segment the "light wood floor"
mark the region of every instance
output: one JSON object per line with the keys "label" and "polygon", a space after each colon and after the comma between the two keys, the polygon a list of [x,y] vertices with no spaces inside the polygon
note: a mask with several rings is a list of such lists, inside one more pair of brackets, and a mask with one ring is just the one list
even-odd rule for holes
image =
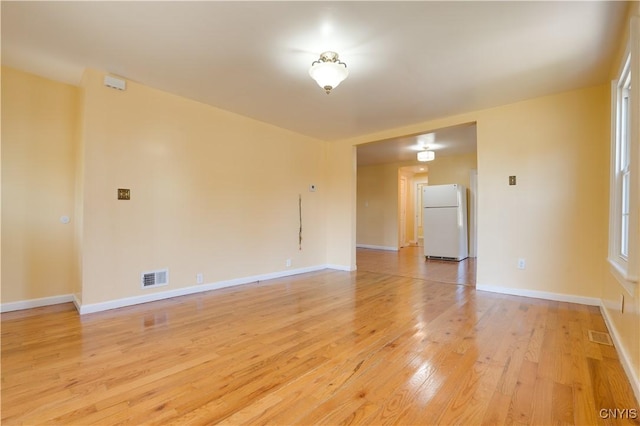
{"label": "light wood floor", "polygon": [[401,248],[399,252],[365,249],[357,249],[357,264],[358,270],[416,278],[432,281],[472,286],[476,285],[476,261],[473,257],[465,259],[460,262],[430,259],[425,261],[423,247],[413,246]]}
{"label": "light wood floor", "polygon": [[[385,273],[362,270],[352,273],[328,270],[78,317],[71,304],[2,314],[2,424],[106,424],[302,424],[488,424],[638,424],[638,420],[603,420],[598,416],[601,409],[638,409],[614,348],[588,342],[587,330],[607,331],[598,308],[481,292],[471,287],[404,276],[388,269]],[[358,262],[364,265],[380,253],[359,250]]]}

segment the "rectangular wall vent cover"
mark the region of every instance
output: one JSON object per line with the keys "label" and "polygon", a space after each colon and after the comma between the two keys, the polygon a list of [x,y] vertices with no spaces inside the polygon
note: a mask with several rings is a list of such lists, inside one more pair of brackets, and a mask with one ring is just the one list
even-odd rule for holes
{"label": "rectangular wall vent cover", "polygon": [[167,269],[145,272],[141,273],[141,284],[142,288],[147,288],[161,286],[168,284],[168,269]]}

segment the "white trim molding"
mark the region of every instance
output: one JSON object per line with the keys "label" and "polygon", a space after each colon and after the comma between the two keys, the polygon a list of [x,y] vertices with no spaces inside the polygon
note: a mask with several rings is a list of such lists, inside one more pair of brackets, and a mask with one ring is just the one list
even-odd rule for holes
{"label": "white trim molding", "polygon": [[87,304],[82,304],[80,301],[78,312],[83,315],[113,309],[172,298],[186,295],[198,293],[261,281],[295,275],[327,269],[341,269],[337,267],[329,267],[327,264],[308,267],[244,277],[204,284],[200,284],[176,289],[129,297],[102,302]]}
{"label": "white trim molding", "polygon": [[371,249],[378,250],[395,251],[399,251],[399,247],[385,246],[372,245],[360,244],[356,244],[357,249],[358,248]]}
{"label": "white trim molding", "polygon": [[626,276],[626,271],[622,268],[615,262],[613,262],[609,259],[607,259],[609,266],[609,270],[612,275],[617,281],[627,292],[630,296],[635,297],[635,293],[638,285],[637,278],[636,278],[635,282],[628,280]]}
{"label": "white trim molding", "polygon": [[556,301],[574,303],[593,306],[601,306],[601,299],[567,294],[548,292],[534,290],[495,286],[476,284],[476,290],[497,293],[534,298]]}
{"label": "white trim molding", "polygon": [[73,297],[73,302],[75,306],[77,311],[80,312],[81,306],[82,306],[81,297],[79,294],[74,294]]}
{"label": "white trim molding", "polygon": [[74,297],[71,293],[66,295],[55,296],[12,302],[4,303],[0,304],[0,312],[9,312],[14,311],[34,308],[53,305],[70,302],[74,302]]}
{"label": "white trim molding", "polygon": [[19,301],[0,304],[0,312],[8,312],[58,304],[72,302],[81,315],[129,306],[197,293],[261,281],[329,269],[351,272],[356,269],[342,265],[325,264],[308,267],[251,276],[205,284],[200,284],[192,286],[142,295],[89,304],[83,304],[79,294],[71,294]]}
{"label": "white trim molding", "polygon": [[344,265],[331,264],[327,264],[326,267],[328,269],[338,270],[341,271],[352,272],[357,270],[357,267],[352,267]]}

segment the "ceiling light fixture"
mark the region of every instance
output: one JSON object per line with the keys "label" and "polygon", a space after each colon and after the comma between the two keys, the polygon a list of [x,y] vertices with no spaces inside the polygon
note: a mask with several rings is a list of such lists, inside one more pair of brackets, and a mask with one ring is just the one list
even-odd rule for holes
{"label": "ceiling light fixture", "polygon": [[426,148],[427,150],[427,145],[432,145],[435,141],[435,133],[429,133],[422,135],[418,136],[418,144],[423,146],[425,150]]}
{"label": "ceiling light fixture", "polygon": [[321,54],[318,60],[314,61],[309,71],[309,74],[326,93],[329,94],[333,88],[337,87],[342,81],[346,79],[348,75],[348,71],[345,63],[339,61],[337,53],[328,51]]}
{"label": "ceiling light fixture", "polygon": [[417,153],[417,159],[418,161],[423,162],[431,161],[435,159],[435,153],[434,151],[426,150],[427,151],[422,151]]}

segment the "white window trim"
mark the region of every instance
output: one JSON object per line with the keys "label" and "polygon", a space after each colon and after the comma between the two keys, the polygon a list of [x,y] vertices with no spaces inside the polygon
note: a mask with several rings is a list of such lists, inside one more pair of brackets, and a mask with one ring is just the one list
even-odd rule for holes
{"label": "white window trim", "polygon": [[[609,244],[608,261],[611,266],[611,272],[625,289],[633,296],[638,288],[638,268],[640,261],[640,253],[638,249],[638,236],[640,177],[638,165],[640,161],[640,55],[634,52],[640,52],[640,18],[632,17],[630,28],[630,41],[617,80],[612,82],[611,129],[610,204],[609,227]],[[630,184],[629,246],[628,255],[626,259],[620,255],[620,242],[621,208],[619,186],[617,145],[618,141],[618,117],[620,93],[619,85],[620,77],[625,75],[628,57],[630,58],[628,66],[631,77],[631,102],[629,106],[630,126],[629,130],[630,144],[630,160],[631,180]]]}

